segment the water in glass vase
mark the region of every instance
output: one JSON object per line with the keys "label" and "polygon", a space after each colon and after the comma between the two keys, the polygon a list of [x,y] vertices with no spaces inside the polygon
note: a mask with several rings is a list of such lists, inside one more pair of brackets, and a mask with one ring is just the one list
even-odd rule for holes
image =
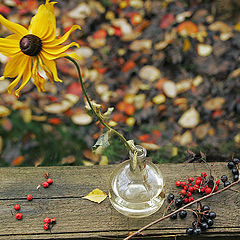
{"label": "water in glass vase", "polygon": [[134,166],[133,155],[130,151],[130,160],[128,160],[119,165],[111,175],[110,180],[110,191],[109,189],[110,200],[114,208],[121,213],[129,217],[139,218],[148,216],[152,214],[158,210],[162,205],[164,201],[165,196],[164,191],[164,184],[163,177],[159,168],[146,159],[146,149],[140,146],[137,146],[138,149],[142,151],[137,156],[137,161],[136,166]]}

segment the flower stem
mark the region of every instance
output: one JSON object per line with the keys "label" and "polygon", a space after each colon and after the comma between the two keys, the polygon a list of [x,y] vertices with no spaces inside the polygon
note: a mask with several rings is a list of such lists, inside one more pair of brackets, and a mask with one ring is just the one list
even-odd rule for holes
{"label": "flower stem", "polygon": [[157,223],[158,223],[171,216],[176,213],[180,212],[181,210],[185,209],[195,203],[199,202],[203,200],[211,197],[225,191],[229,189],[233,186],[239,183],[240,183],[240,179],[237,181],[232,183],[226,187],[217,191],[218,192],[213,192],[209,194],[197,199],[190,203],[189,203],[182,207],[154,221],[143,227],[129,236],[123,239],[126,240],[131,239],[133,237],[139,234],[143,231]]}
{"label": "flower stem", "polygon": [[135,152],[137,150],[131,146],[127,141],[122,134],[117,131],[109,126],[98,113],[97,113],[92,104],[85,88],[81,74],[81,71],[79,66],[77,62],[72,58],[68,56],[64,57],[69,60],[74,64],[77,69],[80,83],[81,84],[82,90],[90,107],[92,111],[100,122],[105,127],[110,131],[118,136],[123,142],[126,146],[131,152]]}

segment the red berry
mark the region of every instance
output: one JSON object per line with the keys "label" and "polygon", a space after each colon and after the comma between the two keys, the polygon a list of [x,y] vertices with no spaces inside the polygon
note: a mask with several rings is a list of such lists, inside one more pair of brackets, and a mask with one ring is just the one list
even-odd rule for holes
{"label": "red berry", "polygon": [[194,200],[194,198],[193,197],[189,197],[189,202],[195,201]]}
{"label": "red berry", "polygon": [[19,220],[22,219],[22,214],[20,213],[17,213],[15,216],[17,217],[15,218]]}
{"label": "red berry", "polygon": [[186,190],[182,189],[180,193],[181,195],[185,196],[187,194]]}
{"label": "red berry", "polygon": [[193,187],[189,187],[188,191],[192,193],[194,192],[194,188]]}
{"label": "red berry", "polygon": [[192,186],[192,182],[188,182],[187,184],[188,186]]}
{"label": "red berry", "polygon": [[188,180],[189,182],[193,182],[194,181],[193,177],[189,177]]}
{"label": "red berry", "polygon": [[176,181],[176,185],[177,187],[181,185],[181,182],[180,181]]}
{"label": "red berry", "polygon": [[51,219],[47,217],[44,219],[45,224],[46,223],[50,223],[51,221]]}
{"label": "red berry", "polygon": [[197,179],[195,182],[196,185],[201,185],[201,180]]}
{"label": "red berry", "polygon": [[220,180],[218,178],[216,181],[217,186],[218,185],[220,184]]}
{"label": "red berry", "polygon": [[54,181],[50,178],[48,178],[47,181],[48,184],[52,184],[53,182]]}
{"label": "red berry", "polygon": [[207,194],[210,194],[212,191],[213,190],[209,187],[208,186],[205,190],[206,195]]}
{"label": "red berry", "polygon": [[45,189],[46,188],[49,186],[49,183],[45,182],[43,182],[42,185]]}
{"label": "red berry", "polygon": [[196,180],[201,180],[202,178],[201,177],[197,177]]}
{"label": "red berry", "polygon": [[27,200],[30,201],[34,198],[33,197],[30,193],[28,196],[27,194]]}
{"label": "red berry", "polygon": [[219,190],[218,189],[218,186],[215,186],[214,192],[215,191]]}
{"label": "red berry", "polygon": [[189,199],[188,198],[184,198],[183,200],[185,204],[189,202]]}
{"label": "red berry", "polygon": [[181,186],[183,187],[188,184],[185,182],[181,182]]}
{"label": "red berry", "polygon": [[187,196],[190,197],[192,195],[191,192],[187,192]]}
{"label": "red berry", "polygon": [[196,184],[195,186],[194,184],[194,189],[198,190],[200,187],[200,186]]}
{"label": "red berry", "polygon": [[19,204],[15,204],[14,208],[15,210],[19,210],[20,209],[20,205]]}
{"label": "red berry", "polygon": [[202,172],[201,175],[201,176],[205,178],[207,175],[207,173],[206,172]]}
{"label": "red berry", "polygon": [[183,189],[187,191],[188,190],[188,186],[184,186]]}
{"label": "red berry", "polygon": [[47,223],[46,222],[43,226],[43,227],[46,231],[49,227],[49,224]]}
{"label": "red berry", "polygon": [[201,187],[200,190],[200,192],[204,193],[206,189],[205,187]]}

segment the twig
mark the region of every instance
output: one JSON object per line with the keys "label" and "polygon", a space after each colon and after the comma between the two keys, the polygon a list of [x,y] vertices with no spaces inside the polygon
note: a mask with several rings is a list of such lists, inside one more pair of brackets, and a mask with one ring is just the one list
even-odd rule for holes
{"label": "twig", "polygon": [[193,201],[194,202],[189,203],[186,205],[178,209],[173,212],[158,219],[154,221],[143,227],[131,235],[123,239],[126,240],[131,239],[133,237],[139,234],[143,231],[152,226],[166,219],[174,214],[179,212],[184,209],[190,206],[203,200],[211,197],[225,191],[235,185],[239,183],[240,183],[240,179],[238,179],[238,181],[232,183],[226,187],[217,191],[218,192],[213,192],[208,195],[206,195],[200,198]]}

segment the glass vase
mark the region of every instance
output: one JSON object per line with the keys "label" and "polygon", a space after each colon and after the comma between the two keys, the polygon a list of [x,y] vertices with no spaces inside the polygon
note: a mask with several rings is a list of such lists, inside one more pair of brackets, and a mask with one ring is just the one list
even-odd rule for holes
{"label": "glass vase", "polygon": [[146,217],[156,212],[162,205],[164,201],[165,197],[164,182],[162,174],[158,166],[154,165],[150,160],[150,159],[146,157],[147,153],[146,149],[139,145],[135,146],[141,151],[139,151],[136,157],[136,161],[134,161],[134,155],[130,150],[129,154],[131,159],[125,161],[118,166],[113,172],[110,177],[110,187],[109,192],[110,200],[114,208],[119,212],[129,217],[137,218]]}

